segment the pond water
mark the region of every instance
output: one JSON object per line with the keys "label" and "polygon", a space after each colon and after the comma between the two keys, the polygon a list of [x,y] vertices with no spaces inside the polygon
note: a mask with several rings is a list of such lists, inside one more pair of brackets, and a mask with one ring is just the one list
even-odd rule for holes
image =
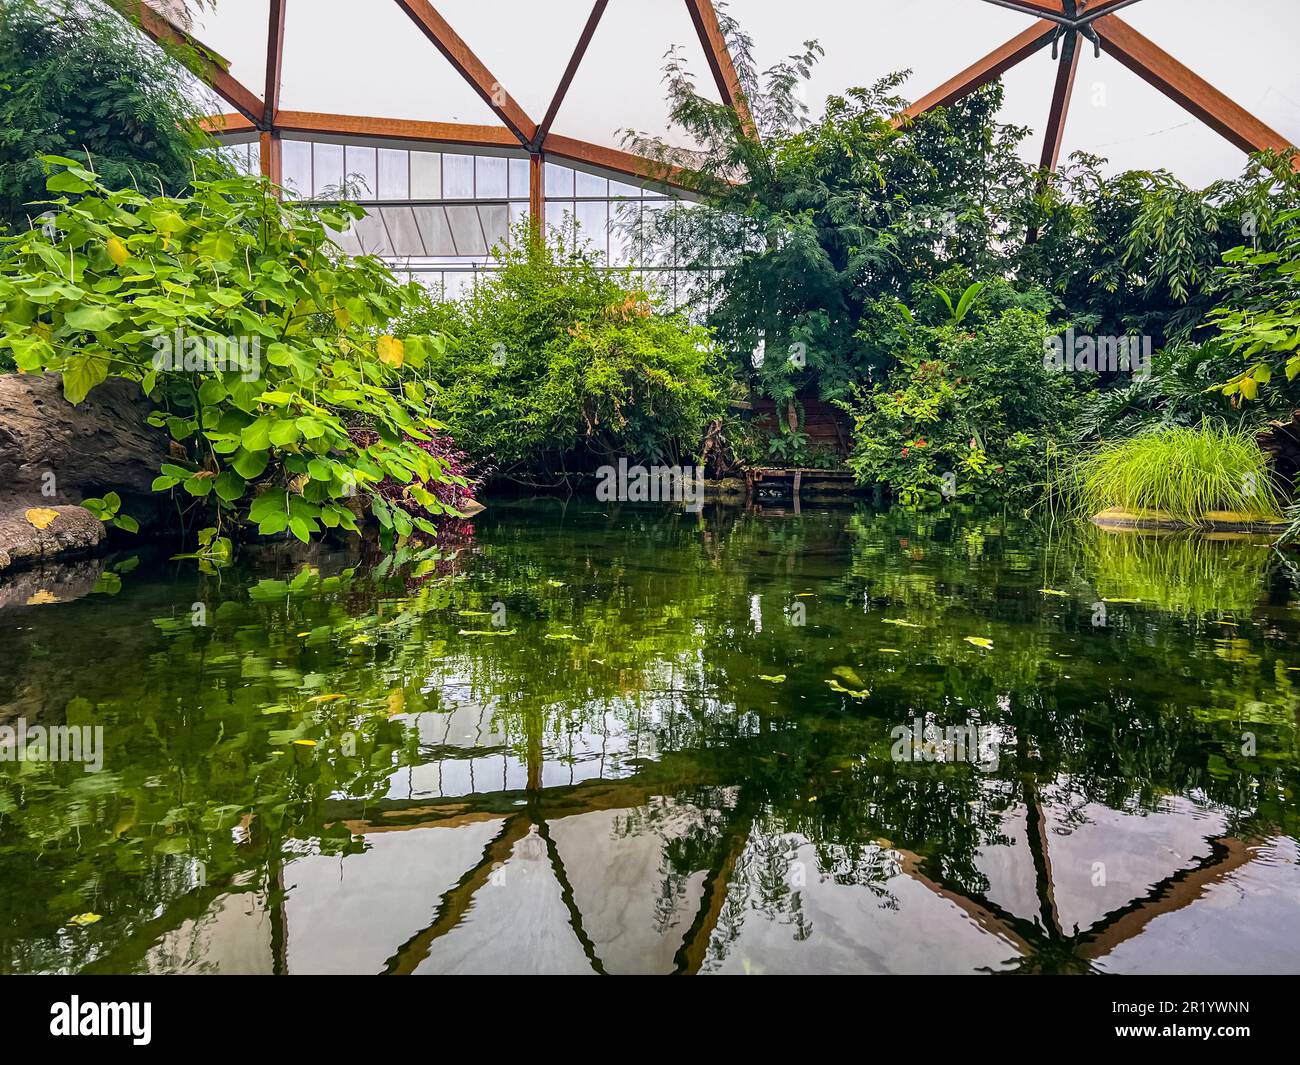
{"label": "pond water", "polygon": [[[10,729],[0,767],[0,969],[8,972],[717,973],[850,972],[1294,972],[1300,970],[1299,596],[1294,565],[1265,545],[1052,528],[1005,515],[682,510],[541,500],[495,503],[457,545],[388,560],[281,546],[248,552],[222,572],[148,555],[112,557],[89,595],[28,573],[22,594],[0,594],[0,725]],[[75,727],[82,761],[12,760],[16,746],[56,724]]]}

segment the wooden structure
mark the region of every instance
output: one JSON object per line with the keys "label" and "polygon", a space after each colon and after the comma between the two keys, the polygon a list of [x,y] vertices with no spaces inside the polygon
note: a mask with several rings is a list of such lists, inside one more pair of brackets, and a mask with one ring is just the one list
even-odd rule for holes
{"label": "wooden structure", "polygon": [[[1057,166],[1083,42],[1090,44],[1097,55],[1104,51],[1246,153],[1269,149],[1283,151],[1292,146],[1287,139],[1245,110],[1115,14],[1140,0],[983,0],[988,3],[1036,17],[1034,24],[910,106],[899,119],[901,123],[936,107],[949,105],[997,78],[1024,59],[1050,44],[1059,64],[1046,125],[1040,165],[1047,172]],[[1300,155],[1293,158],[1293,164],[1300,170]]]}
{"label": "wooden structure", "polygon": [[[552,133],[551,128],[610,0],[596,0],[542,121],[535,122],[429,0],[393,0],[415,26],[497,116],[500,126],[280,110],[287,0],[270,0],[265,87],[260,97],[232,76],[227,61],[146,0],[107,0],[153,40],[181,48],[197,72],[235,111],[210,117],[207,128],[215,134],[258,134],[263,174],[279,185],[282,179],[280,143],[284,133],[306,134],[479,147],[526,149],[530,159],[530,215],[538,225],[543,215],[543,163],[550,157],[628,177],[673,185],[683,177],[678,167],[623,151]],[[735,111],[739,125],[751,133],[755,127],[712,0],[684,0],[722,99]]]}

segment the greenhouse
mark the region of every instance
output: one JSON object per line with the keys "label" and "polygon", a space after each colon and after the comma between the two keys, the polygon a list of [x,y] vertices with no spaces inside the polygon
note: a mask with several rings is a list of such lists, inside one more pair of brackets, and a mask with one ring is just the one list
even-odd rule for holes
{"label": "greenhouse", "polygon": [[[1246,1038],[1285,1023],[1284,983],[1231,981],[1300,973],[1300,77],[1293,59],[1300,12],[1290,0],[828,0],[176,0],[0,0],[0,973],[18,975],[1130,975],[1130,982],[1079,981],[1070,1020],[1082,1037]],[[35,981],[41,1033],[170,1044],[187,1010],[174,983]],[[886,981],[886,1004],[926,1029],[914,990]],[[1021,1034],[1058,1035],[1041,992]],[[91,1007],[150,995],[152,1016]],[[972,980],[973,1013],[1002,1008]]]}

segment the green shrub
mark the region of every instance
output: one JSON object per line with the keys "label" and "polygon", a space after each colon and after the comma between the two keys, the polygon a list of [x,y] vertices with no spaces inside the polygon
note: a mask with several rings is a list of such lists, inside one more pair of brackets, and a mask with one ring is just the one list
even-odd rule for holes
{"label": "green shrub", "polygon": [[181,62],[146,43],[140,33],[104,4],[51,0],[0,0],[0,228],[25,229],[29,219],[42,210],[27,206],[45,195],[45,175],[40,156],[61,154],[93,168],[108,188],[134,187],[145,192],[182,193],[196,173],[209,177],[223,176],[213,141],[202,132],[203,101],[185,90],[190,78]]}
{"label": "green shrub", "polygon": [[1195,428],[1173,428],[1099,445],[1098,449],[1082,456],[1066,474],[1066,488],[1077,509],[1086,516],[1116,507],[1129,511],[1161,511],[1191,525],[1204,524],[1206,514],[1218,511],[1248,513],[1270,518],[1279,517],[1279,496],[1270,479],[1265,456],[1248,433],[1231,430],[1222,424],[1208,421]]}
{"label": "green shrub", "polygon": [[[389,320],[416,303],[416,286],[400,286],[377,259],[343,257],[330,236],[360,214],[351,206],[320,212],[278,201],[268,182],[244,178],[195,183],[192,196],[148,198],[131,189],[110,191],[72,159],[48,158],[59,170],[47,181],[56,214],[52,235],[32,228],[0,242],[0,345],[24,372],[59,371],[67,400],[77,403],[109,376],[137,381],[158,407],[151,419],[169,432],[178,455],[161,467],[154,490],[175,492],[181,505],[206,524],[200,544],[229,544],[222,532],[246,516],[266,535],[287,530],[304,542],[323,528],[357,529],[353,495],[368,504],[383,526],[402,535],[433,528],[424,515],[449,513],[429,488],[448,479],[442,462],[419,446],[439,425],[430,419],[419,387],[403,387],[397,367],[418,365],[439,342],[377,335]],[[390,479],[407,487],[397,502],[381,486]]]}
{"label": "green shrub", "polygon": [[462,301],[430,305],[405,319],[397,333],[442,333],[448,340],[445,352],[433,354],[423,372],[430,386],[433,412],[448,425],[459,445],[477,462],[494,464],[502,474],[522,477],[580,469],[616,455],[647,462],[675,463],[697,452],[709,423],[722,415],[723,395],[708,334],[676,314],[662,312],[628,274],[600,269],[588,254],[567,252],[563,233],[550,244],[532,240],[526,223],[516,230],[512,247],[501,251],[502,269]]}
{"label": "green shrub", "polygon": [[906,504],[942,497],[962,499],[1026,497],[1042,481],[1047,447],[1062,435],[1074,405],[1074,385],[1069,375],[1049,370],[1044,364],[1045,321],[1041,314],[1015,307],[989,319],[972,332],[954,326],[918,327],[899,309],[898,325],[907,339],[896,366],[882,383],[872,388],[858,387],[846,407],[854,417],[854,449],[848,461],[860,485],[884,484]]}

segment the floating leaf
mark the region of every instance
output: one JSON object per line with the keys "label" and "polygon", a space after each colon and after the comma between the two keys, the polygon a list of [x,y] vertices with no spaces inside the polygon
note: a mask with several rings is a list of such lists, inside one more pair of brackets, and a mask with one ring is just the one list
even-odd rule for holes
{"label": "floating leaf", "polygon": [[314,747],[318,744],[315,740],[307,739],[298,739],[293,741],[294,745],[306,747]]}
{"label": "floating leaf", "polygon": [[757,676],[759,680],[771,683],[778,684],[783,683],[787,678],[787,674],[771,675],[763,675],[761,674]]}
{"label": "floating leaf", "polygon": [[847,682],[857,689],[862,689],[867,686],[852,667],[846,666],[837,666],[832,669],[832,673],[836,676]]}
{"label": "floating leaf", "polygon": [[1065,591],[1048,588],[1039,588],[1040,594],[1061,597],[1068,597],[1069,593]]}
{"label": "floating leaf", "polygon": [[309,698],[307,701],[311,703],[317,704],[334,701],[348,697],[344,694],[338,693],[330,693]]}
{"label": "floating leaf", "polygon": [[514,636],[517,630],[513,629],[507,630],[469,630],[461,629],[458,634],[464,636]]}
{"label": "floating leaf", "polygon": [[559,640],[580,641],[579,637],[575,635],[565,633],[551,634],[545,634],[544,638],[550,640]]}
{"label": "floating leaf", "polygon": [[1102,602],[1116,604],[1137,604],[1143,601],[1139,598],[1103,598]]}
{"label": "floating leaf", "polygon": [[31,525],[40,530],[44,530],[59,517],[58,511],[47,508],[33,508],[26,511],[25,518]]}
{"label": "floating leaf", "polygon": [[871,693],[866,690],[856,690],[845,687],[838,679],[830,679],[825,682],[833,691],[850,696],[857,699],[866,699]]}
{"label": "floating leaf", "polygon": [[993,649],[993,643],[991,639],[983,637],[967,636],[964,641],[982,649],[989,650]]}
{"label": "floating leaf", "polygon": [[68,925],[79,927],[85,927],[101,921],[103,916],[92,912],[86,912],[72,917],[67,921]]}
{"label": "floating leaf", "polygon": [[918,624],[908,621],[900,619],[883,619],[883,623],[909,628],[918,629],[922,627]]}
{"label": "floating leaf", "polygon": [[882,647],[877,649],[880,653],[895,654],[899,654],[902,652],[896,648],[886,647]]}

